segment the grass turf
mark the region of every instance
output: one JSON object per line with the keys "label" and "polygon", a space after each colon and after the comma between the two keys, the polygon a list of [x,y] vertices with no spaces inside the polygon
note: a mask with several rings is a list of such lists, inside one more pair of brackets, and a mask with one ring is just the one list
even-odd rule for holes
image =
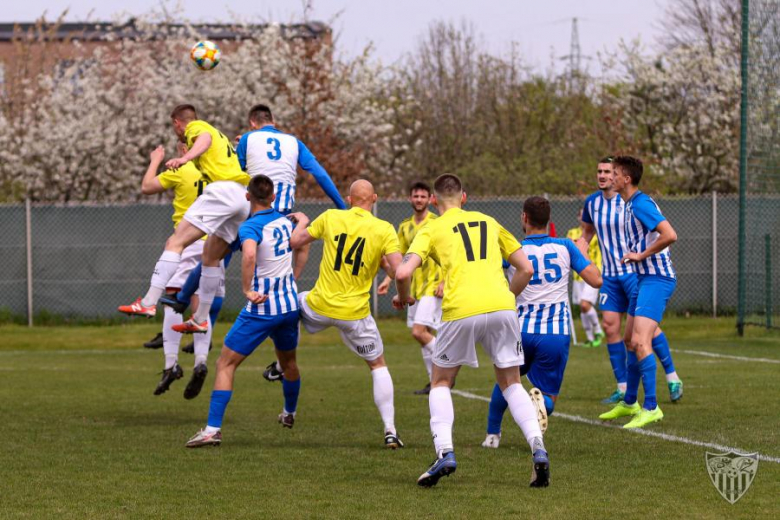
{"label": "grass turf", "polygon": [[[163,354],[139,348],[141,343],[154,335],[158,326],[139,322],[113,327],[0,327],[0,411],[4,419],[0,469],[0,518],[111,518],[280,517],[293,518],[568,517],[776,518],[780,507],[780,464],[762,460],[752,487],[736,505],[730,505],[714,490],[704,466],[705,448],[552,417],[546,440],[552,463],[552,483],[548,489],[529,489],[530,457],[521,433],[507,414],[500,450],[481,449],[488,404],[455,395],[455,440],[458,472],[427,491],[414,483],[434,457],[429,431],[427,398],[411,395],[426,380],[418,350],[401,320],[381,320],[386,355],[396,389],[396,423],[407,448],[394,452],[384,450],[382,425],[372,399],[370,377],[365,364],[346,349],[332,330],[316,336],[303,335],[298,359],[302,370],[302,392],[295,429],[286,431],[275,422],[282,403],[280,384],[265,383],[260,374],[273,355],[265,344],[238,370],[234,395],[225,417],[223,447],[187,451],[183,443],[205,424],[217,350],[209,360],[211,372],[201,397],[186,402],[181,395],[190,373],[191,356],[181,355],[186,377],[160,398],[153,395]],[[659,365],[659,401],[667,418],[648,429],[780,457],[779,365],[698,356],[676,352],[675,361],[686,388],[682,403],[671,406]],[[674,318],[664,324],[673,348],[780,360],[779,338],[750,328],[746,340],[735,337],[732,319]],[[594,418],[607,408],[599,403],[614,387],[605,349],[572,349],[557,412]],[[462,369],[456,389],[488,397],[493,383],[488,360],[482,355],[480,370]],[[217,349],[229,325],[221,323],[215,335]]]}

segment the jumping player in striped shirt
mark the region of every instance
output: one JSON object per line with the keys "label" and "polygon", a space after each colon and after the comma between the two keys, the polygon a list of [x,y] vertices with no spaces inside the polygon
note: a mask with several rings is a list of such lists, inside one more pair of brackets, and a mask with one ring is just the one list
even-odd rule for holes
{"label": "jumping player in striped shirt", "polygon": [[[627,371],[627,360],[626,347],[621,334],[621,321],[628,308],[630,298],[637,284],[637,276],[633,263],[623,263],[622,259],[628,250],[624,229],[626,204],[613,187],[613,157],[605,157],[599,161],[597,169],[597,182],[599,190],[589,196],[586,200],[582,214],[583,234],[579,246],[590,241],[594,235],[598,237],[603,259],[603,283],[599,296],[599,303],[603,318],[603,326],[607,339],[609,357],[618,388],[608,397],[601,402],[605,404],[616,404],[622,400],[626,391]],[[683,395],[683,384],[676,372],[667,339],[659,326],[652,341],[652,348],[664,368],[672,402],[677,402]]]}
{"label": "jumping player in striped shirt", "polygon": [[[625,416],[634,416],[623,428],[640,428],[663,418],[663,413],[657,403],[655,390],[656,362],[652,347],[653,337],[662,319],[667,304],[677,285],[676,274],[670,258],[669,246],[677,240],[677,234],[663,215],[654,200],[638,189],[644,171],[641,160],[628,156],[618,156],[613,161],[614,188],[626,203],[624,224],[627,248],[621,260],[624,265],[631,265],[637,274],[637,284],[630,298],[624,338],[628,349],[628,370],[627,387],[624,399],[610,411],[600,415],[600,419],[609,420]],[[644,402],[641,408],[637,402],[640,379],[644,390]]]}
{"label": "jumping player in striped shirt", "polygon": [[248,302],[225,338],[223,348],[217,363],[217,372],[211,399],[207,425],[186,443],[186,447],[193,448],[222,444],[221,428],[225,411],[232,396],[233,382],[236,369],[269,336],[274,343],[276,353],[284,371],[283,385],[284,407],[278,418],[283,427],[293,428],[300,386],[300,377],[296,361],[296,351],[298,340],[298,294],[292,268],[292,249],[290,243],[293,225],[285,216],[271,207],[275,198],[273,182],[267,176],[257,175],[249,182],[247,198],[251,201],[251,217],[238,229],[242,248],[242,286]]}
{"label": "jumping player in striped shirt", "polygon": [[[568,294],[569,272],[574,270],[590,286],[596,288],[601,287],[602,279],[599,270],[577,246],[568,238],[552,238],[547,233],[551,209],[549,201],[542,197],[530,197],[523,203],[522,224],[526,237],[522,242],[522,247],[534,269],[534,273],[526,289],[518,295],[516,299],[522,334],[524,361],[520,371],[534,386],[529,393],[537,406],[542,433],[546,430],[547,418],[553,411],[561,387],[568,358],[570,341]],[[489,448],[498,448],[501,434],[502,419],[508,405],[497,383],[494,388],[489,407],[487,437],[481,446]],[[514,275],[514,267],[509,268],[509,277]]]}

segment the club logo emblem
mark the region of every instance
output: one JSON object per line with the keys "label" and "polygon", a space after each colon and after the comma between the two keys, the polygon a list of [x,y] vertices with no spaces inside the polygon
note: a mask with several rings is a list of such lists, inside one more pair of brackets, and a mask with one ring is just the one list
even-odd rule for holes
{"label": "club logo emblem", "polygon": [[736,503],[747,491],[751,485],[758,470],[758,453],[746,454],[741,454],[733,452],[721,453],[706,452],[705,457],[706,468],[713,484],[726,501],[732,504]]}

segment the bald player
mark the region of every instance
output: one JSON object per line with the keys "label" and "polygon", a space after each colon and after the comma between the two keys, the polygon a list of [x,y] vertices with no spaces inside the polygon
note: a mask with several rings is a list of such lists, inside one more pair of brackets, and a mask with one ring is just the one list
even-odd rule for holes
{"label": "bald player", "polygon": [[384,424],[385,446],[392,449],[403,447],[394,424],[394,395],[393,382],[384,359],[382,339],[370,311],[369,303],[371,286],[384,258],[391,278],[401,261],[399,242],[392,224],[374,217],[371,211],[377,199],[373,186],[368,181],[358,180],[351,185],[348,198],[349,210],[328,210],[312,221],[302,213],[293,213],[289,217],[298,223],[289,243],[294,250],[319,239],[323,240],[323,250],[318,279],[313,290],[299,294],[300,319],[308,333],[316,333],[333,326],[338,328],[344,344],[367,363],[372,375],[374,400]]}

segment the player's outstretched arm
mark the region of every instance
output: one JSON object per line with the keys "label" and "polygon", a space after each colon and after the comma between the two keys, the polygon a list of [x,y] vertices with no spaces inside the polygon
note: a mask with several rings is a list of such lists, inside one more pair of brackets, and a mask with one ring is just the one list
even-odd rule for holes
{"label": "player's outstretched arm", "polygon": [[212,139],[210,134],[205,132],[198,135],[195,139],[191,148],[181,157],[169,160],[165,165],[169,168],[178,168],[190,161],[191,161],[197,158],[208,150],[212,143]]}
{"label": "player's outstretched arm", "polygon": [[256,263],[257,242],[251,239],[247,239],[242,242],[242,290],[249,301],[255,304],[264,303],[268,298],[268,294],[262,294],[254,290],[252,284],[255,273]]}
{"label": "player's outstretched arm", "polygon": [[398,309],[402,309],[405,305],[414,303],[414,299],[410,295],[411,283],[412,275],[417,268],[421,266],[422,262],[421,257],[414,253],[407,253],[403,258],[401,264],[394,269],[395,273],[396,286],[398,294],[393,299],[393,306]]}
{"label": "player's outstretched arm", "polygon": [[515,296],[517,296],[526,288],[534,273],[533,266],[522,249],[518,249],[508,257],[508,261],[515,268],[515,272],[510,282],[510,289]]}
{"label": "player's outstretched arm", "polygon": [[316,240],[309,232],[307,228],[311,220],[303,213],[292,213],[287,217],[297,223],[289,242],[292,249],[298,249]]}
{"label": "player's outstretched arm", "polygon": [[142,180],[141,192],[145,195],[149,195],[163,192],[165,189],[162,185],[157,177],[157,172],[161,163],[163,162],[165,153],[164,147],[160,145],[151,152],[150,157],[150,162],[146,172]]}
{"label": "player's outstretched arm", "polygon": [[599,269],[592,263],[584,269],[578,273],[587,284],[594,288],[599,288],[603,285],[603,280]]}
{"label": "player's outstretched arm", "polygon": [[302,142],[298,141],[299,150],[298,163],[302,169],[306,171],[312,175],[323,190],[339,209],[346,209],[347,207],[328,173],[318,162],[315,157]]}

